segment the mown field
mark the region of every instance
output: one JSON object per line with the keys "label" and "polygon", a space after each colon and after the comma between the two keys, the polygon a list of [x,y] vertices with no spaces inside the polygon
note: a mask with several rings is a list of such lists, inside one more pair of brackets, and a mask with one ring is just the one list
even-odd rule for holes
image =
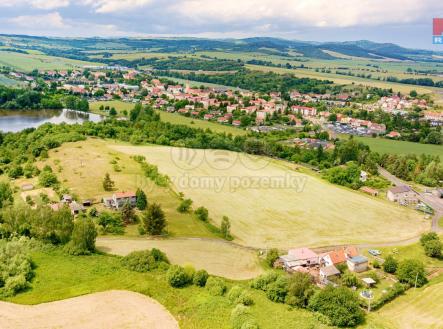
{"label": "mown field", "polygon": [[[187,117],[174,113],[170,113],[163,111],[158,110],[158,112],[162,121],[167,122],[174,124],[180,124],[189,126],[194,128],[209,129],[215,132],[231,134],[235,136],[240,135],[246,135],[247,133],[245,130],[231,126],[219,124],[218,123]],[[90,103],[90,108],[92,112],[100,114],[105,114],[99,110],[101,105],[105,106],[114,107],[121,116],[124,110],[129,111],[134,108],[134,104],[120,101],[105,101],[103,102],[94,102]]]}
{"label": "mown field", "polygon": [[[377,152],[381,154],[385,153],[405,155],[406,154],[414,154],[418,155],[425,154],[431,155],[438,156],[443,159],[443,147],[440,145],[423,144],[404,141],[391,140],[387,139],[380,138],[362,137],[355,136],[354,138],[364,143],[369,146],[372,150]],[[346,139],[350,137],[342,135]]]}
{"label": "mown field", "polygon": [[149,163],[156,164],[161,172],[170,176],[177,190],[183,193],[194,201],[195,206],[204,206],[208,208],[213,222],[219,224],[223,216],[228,216],[231,221],[233,234],[238,242],[245,245],[263,248],[275,247],[284,248],[299,246],[319,246],[352,243],[396,241],[413,237],[428,229],[430,224],[418,213],[380,199],[371,198],[357,192],[331,185],[316,177],[297,172],[294,165],[262,158],[257,158],[226,151],[194,150],[154,146],[138,147],[113,144],[110,147],[119,152],[136,155],[144,155]]}
{"label": "mown field", "polygon": [[10,67],[16,69],[20,71],[29,72],[35,69],[47,70],[66,69],[80,68],[86,65],[97,65],[96,63],[73,60],[65,58],[57,57],[35,54],[24,54],[12,52],[5,52],[1,51],[0,54],[0,66],[5,66]]}

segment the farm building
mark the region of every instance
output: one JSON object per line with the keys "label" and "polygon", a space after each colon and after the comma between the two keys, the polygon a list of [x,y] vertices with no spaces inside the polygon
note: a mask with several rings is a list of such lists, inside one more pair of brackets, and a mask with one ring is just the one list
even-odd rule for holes
{"label": "farm building", "polygon": [[137,199],[136,196],[137,195],[133,192],[118,192],[107,198],[103,198],[103,202],[106,207],[118,209],[122,207],[124,204],[128,203],[133,207],[135,207]]}
{"label": "farm building", "polygon": [[340,275],[340,271],[333,265],[329,265],[331,266],[327,266],[320,268],[319,274],[320,280],[320,281],[325,284],[329,283],[331,279],[338,277]]}
{"label": "farm building", "polygon": [[357,273],[366,271],[368,268],[368,258],[367,258],[363,256],[354,256],[356,257],[349,258],[347,261],[347,265],[349,270],[353,272],[357,272]]}
{"label": "farm building", "polygon": [[351,258],[359,255],[358,251],[356,247],[350,246],[351,247],[346,247],[334,250],[326,253],[320,256],[320,264],[325,266],[329,266],[341,264],[346,263],[347,260]]}
{"label": "farm building", "polygon": [[74,201],[75,202],[70,203],[69,205],[70,211],[71,209],[71,214],[74,215],[80,214],[80,213],[85,211],[85,207],[82,205]]}
{"label": "farm building", "polygon": [[309,267],[318,265],[318,255],[314,252],[308,248],[299,248],[297,249],[293,249],[289,250],[287,255],[280,256],[279,262],[285,270],[290,271],[294,271],[298,267]]}
{"label": "farm building", "polygon": [[412,190],[409,186],[397,186],[388,190],[387,195],[388,200],[392,201],[393,202],[397,202],[400,204],[405,204],[416,203],[418,202],[418,198],[416,192]]}
{"label": "farm building", "polygon": [[375,197],[378,196],[379,192],[378,190],[370,188],[371,187],[364,186],[360,188],[360,192],[361,190],[362,192],[370,195]]}

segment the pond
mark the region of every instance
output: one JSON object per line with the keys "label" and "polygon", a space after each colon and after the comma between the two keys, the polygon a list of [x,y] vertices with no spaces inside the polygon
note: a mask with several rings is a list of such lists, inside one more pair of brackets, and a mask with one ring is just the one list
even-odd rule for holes
{"label": "pond", "polygon": [[0,131],[5,132],[18,132],[28,128],[36,128],[46,123],[60,124],[60,123],[64,122],[68,124],[82,123],[87,121],[98,122],[102,121],[104,119],[101,115],[64,109],[62,110],[45,110],[23,111],[15,110],[17,111],[0,110]]}

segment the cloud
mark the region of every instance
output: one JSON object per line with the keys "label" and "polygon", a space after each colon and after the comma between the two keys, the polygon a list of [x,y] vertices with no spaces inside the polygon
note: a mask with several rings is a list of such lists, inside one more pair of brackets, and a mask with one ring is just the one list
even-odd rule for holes
{"label": "cloud", "polygon": [[136,10],[151,3],[153,0],[83,0],[82,4],[92,6],[96,12],[101,14],[121,12],[132,11]]}
{"label": "cloud", "polygon": [[64,7],[68,7],[70,4],[70,0],[1,0],[0,5],[0,7],[10,7],[29,6],[33,8],[45,10],[51,10]]}
{"label": "cloud", "polygon": [[216,22],[226,24],[243,25],[260,23],[261,27],[266,20],[265,25],[289,26],[336,27],[348,27],[360,25],[368,25],[373,26],[381,24],[412,22],[418,20],[433,10],[437,10],[442,7],[440,0],[430,0],[426,1],[414,0],[334,0],[258,0],[181,0],[171,5],[170,9],[190,19],[191,23],[204,24]]}
{"label": "cloud", "polygon": [[64,21],[61,15],[57,12],[52,12],[54,13],[50,13],[43,15],[25,15],[19,16],[9,19],[9,23],[16,25],[18,27],[25,28],[33,30],[38,30],[51,28],[56,29],[61,29],[69,27]]}

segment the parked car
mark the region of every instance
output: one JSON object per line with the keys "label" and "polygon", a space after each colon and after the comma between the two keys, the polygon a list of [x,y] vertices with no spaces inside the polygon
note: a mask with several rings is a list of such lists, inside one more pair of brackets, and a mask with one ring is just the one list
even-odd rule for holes
{"label": "parked car", "polygon": [[381,255],[381,252],[378,250],[370,249],[372,250],[368,250],[368,253],[372,255],[373,256],[377,256]]}

